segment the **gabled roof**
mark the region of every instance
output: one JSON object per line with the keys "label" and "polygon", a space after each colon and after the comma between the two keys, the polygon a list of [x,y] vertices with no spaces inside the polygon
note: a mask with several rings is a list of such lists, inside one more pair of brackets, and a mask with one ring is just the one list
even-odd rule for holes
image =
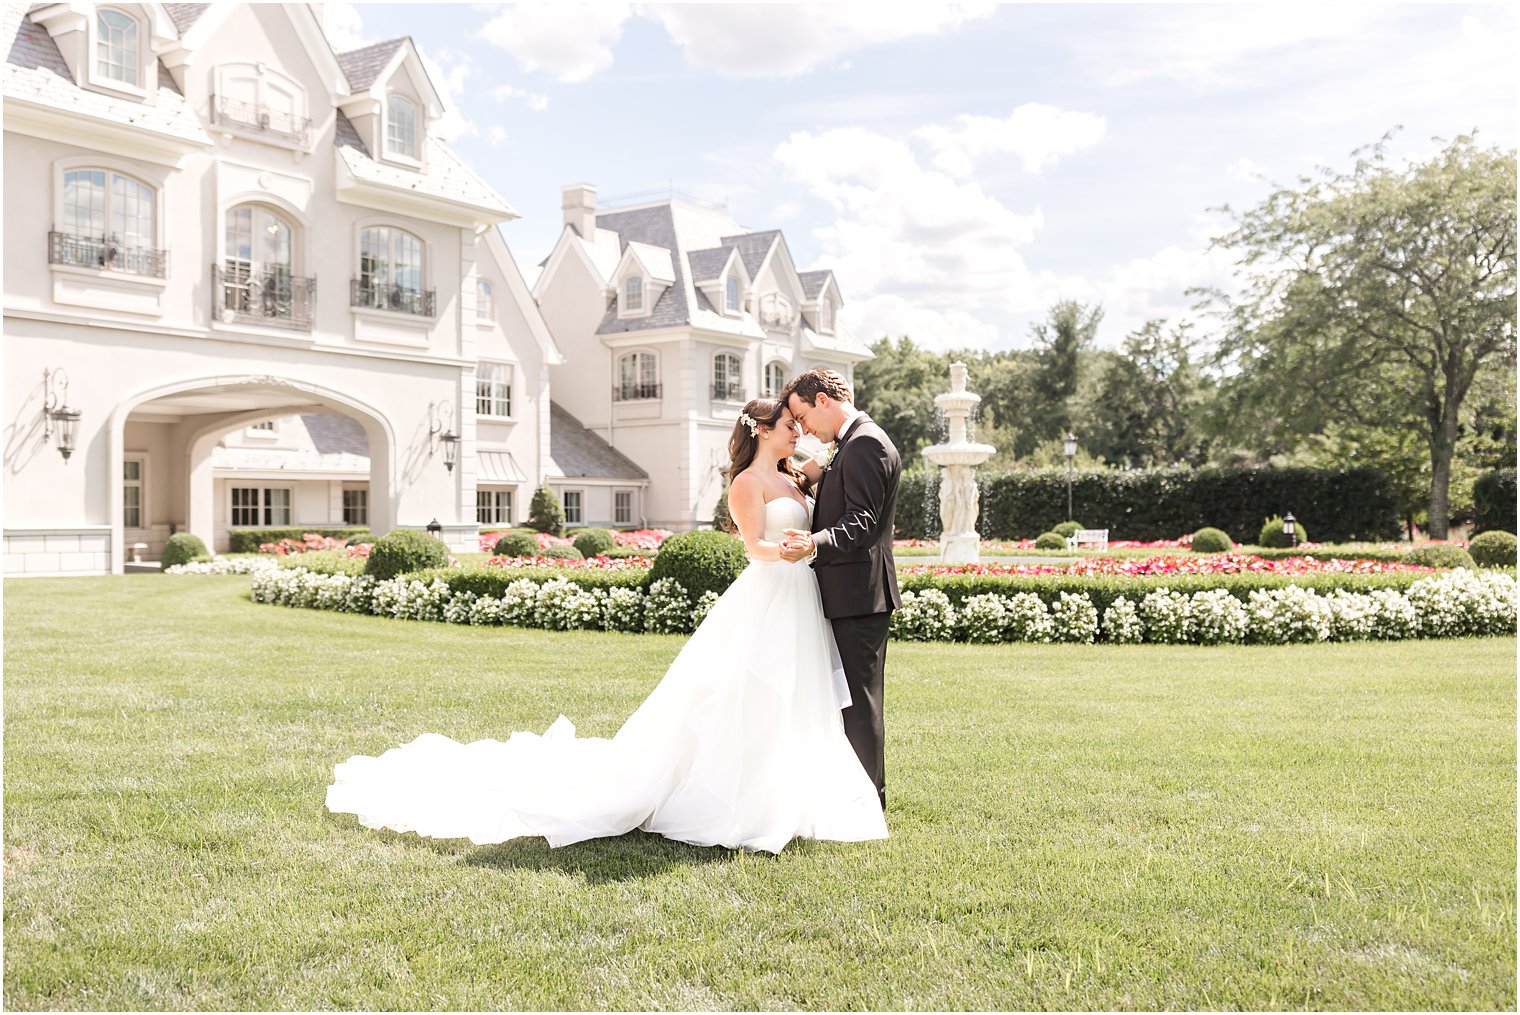
{"label": "gabled roof", "polygon": [[164,4],[163,6],[181,36],[194,25],[204,12],[212,6],[211,4]]}
{"label": "gabled roof", "polygon": [[625,251],[635,257],[651,278],[669,284],[675,280],[672,250],[636,241],[632,241],[627,244]]}
{"label": "gabled roof", "polygon": [[585,428],[583,424],[560,405],[550,401],[550,461],[548,471],[550,477],[648,480],[647,472],[596,434]]}
{"label": "gabled roof", "polygon": [[723,237],[722,241],[725,246],[731,246],[737,249],[751,279],[756,277],[767,256],[781,235],[779,230],[764,231]]}
{"label": "gabled roof", "polygon": [[337,59],[354,92],[360,92],[369,88],[397,51],[407,40],[404,36],[337,54]]}
{"label": "gabled roof", "polygon": [[830,270],[818,270],[816,271],[799,272],[798,276],[803,288],[805,299],[810,301],[816,299],[834,273]]}
{"label": "gabled roof", "polygon": [[[633,241],[673,252],[678,249],[675,226],[670,203],[650,207],[603,213],[597,216],[597,228],[616,231],[623,248]],[[608,311],[597,330],[597,334],[611,334],[676,326],[689,321],[683,270],[680,257],[672,257],[672,283],[658,298],[647,315],[619,320],[615,300],[609,302]]]}
{"label": "gabled roof", "polygon": [[731,247],[717,247],[693,251],[688,254],[688,262],[691,268],[693,282],[701,282],[718,279],[737,252]]}
{"label": "gabled roof", "polygon": [[347,116],[340,110],[335,110],[335,145],[340,148],[345,147],[353,148],[366,157],[370,157],[370,153],[362,138]]}

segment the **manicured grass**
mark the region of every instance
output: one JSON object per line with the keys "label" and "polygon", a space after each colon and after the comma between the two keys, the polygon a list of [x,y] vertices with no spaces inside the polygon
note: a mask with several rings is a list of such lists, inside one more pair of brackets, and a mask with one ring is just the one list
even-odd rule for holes
{"label": "manicured grass", "polygon": [[681,645],[679,638],[410,623],[251,604],[245,577],[136,577],[6,582],[4,1002],[8,1008],[555,1009],[1515,1008],[1515,639],[1261,648],[901,645],[889,649],[889,841],[869,844],[796,843],[776,857],[688,847],[639,833],[551,851],[538,839],[481,848],[369,831],[321,806],[333,763],[435,731],[465,740],[545,727],[563,710],[585,734],[610,735],[647,693]]}

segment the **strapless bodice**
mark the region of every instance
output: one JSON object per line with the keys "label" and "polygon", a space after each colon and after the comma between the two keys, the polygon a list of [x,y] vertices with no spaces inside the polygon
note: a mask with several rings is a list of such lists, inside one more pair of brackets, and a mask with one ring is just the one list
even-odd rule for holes
{"label": "strapless bodice", "polygon": [[811,504],[805,506],[800,502],[790,497],[778,497],[765,504],[765,529],[763,537],[766,541],[779,542],[784,539],[784,529],[811,529]]}

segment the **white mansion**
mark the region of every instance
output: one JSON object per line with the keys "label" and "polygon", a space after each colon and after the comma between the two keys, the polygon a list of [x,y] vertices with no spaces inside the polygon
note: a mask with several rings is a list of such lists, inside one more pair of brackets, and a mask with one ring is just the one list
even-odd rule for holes
{"label": "white mansion", "polygon": [[742,399],[815,362],[847,369],[870,354],[831,322],[840,297],[828,273],[797,273],[778,233],[748,233],[724,216],[676,202],[595,214],[591,188],[570,189],[569,225],[531,292],[497,228],[517,216],[508,204],[428,131],[443,109],[409,38],[335,54],[322,30],[320,4],[56,4],[4,6],[4,221],[5,573],[119,573],[138,547],[151,560],[176,529],[225,550],[229,529],[367,526],[376,533],[438,521],[450,546],[473,549],[477,531],[523,522],[532,490],[545,481],[559,493],[572,524],[695,526],[711,518],[728,429]]}

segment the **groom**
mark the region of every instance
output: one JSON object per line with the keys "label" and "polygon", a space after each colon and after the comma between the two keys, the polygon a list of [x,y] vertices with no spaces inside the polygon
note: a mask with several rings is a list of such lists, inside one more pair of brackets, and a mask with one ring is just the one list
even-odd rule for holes
{"label": "groom", "polygon": [[884,431],[853,405],[853,394],[846,380],[834,370],[816,369],[797,376],[785,389],[781,398],[803,429],[825,443],[834,443],[834,453],[818,482],[812,532],[787,529],[781,555],[790,562],[812,558],[826,616],[831,620],[852,702],[842,713],[845,732],[885,806],[884,726],[883,719],[884,663],[891,611],[901,605],[892,548],[895,508],[901,468],[898,452]]}

